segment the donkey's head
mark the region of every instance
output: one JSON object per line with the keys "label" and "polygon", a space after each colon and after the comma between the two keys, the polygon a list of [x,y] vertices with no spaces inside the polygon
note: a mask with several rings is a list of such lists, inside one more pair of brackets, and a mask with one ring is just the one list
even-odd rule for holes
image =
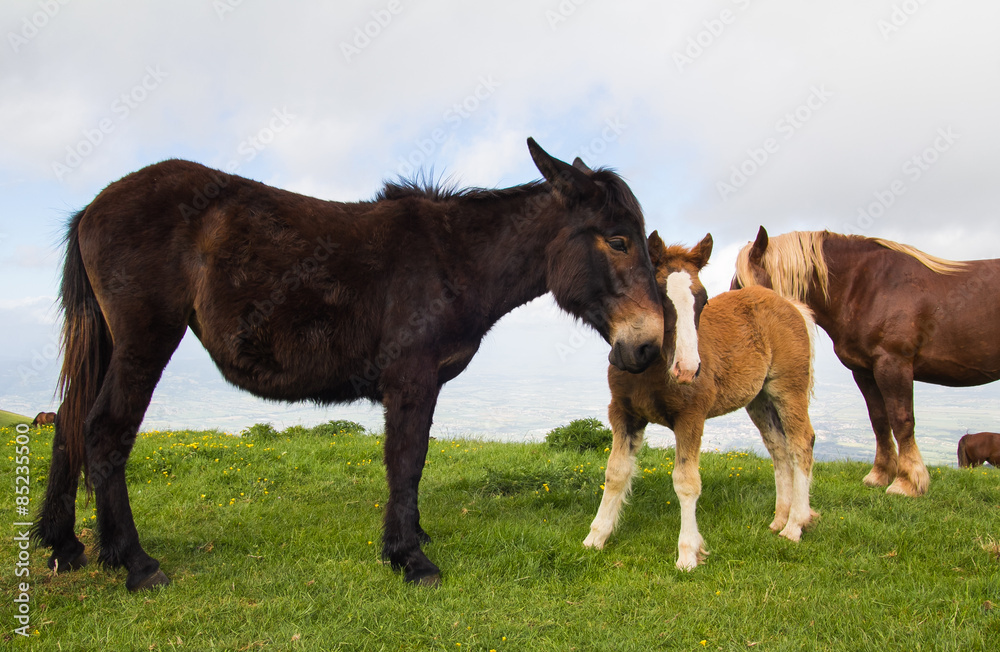
{"label": "donkey's head", "polygon": [[676,323],[672,333],[665,328],[662,355],[669,365],[670,374],[680,383],[685,384],[693,382],[700,369],[697,331],[702,311],[708,301],[707,291],[699,279],[699,272],[707,264],[713,248],[713,239],[709,233],[702,241],[690,249],[677,245],[666,247],[655,231],[649,236],[648,245],[651,259],[656,269],[657,283],[665,299],[665,315],[669,314],[671,306],[675,314]]}
{"label": "donkey's head", "polygon": [[547,199],[551,215],[559,215],[561,226],[546,250],[548,287],[560,307],[594,327],[612,346],[608,362],[619,368],[636,374],[647,368],[658,357],[664,333],[663,308],[656,288],[653,269],[647,249],[643,216],[640,205],[626,183],[616,173],[605,169],[591,170],[578,158],[571,165],[550,156],[529,137],[528,144],[534,162],[553,190]]}

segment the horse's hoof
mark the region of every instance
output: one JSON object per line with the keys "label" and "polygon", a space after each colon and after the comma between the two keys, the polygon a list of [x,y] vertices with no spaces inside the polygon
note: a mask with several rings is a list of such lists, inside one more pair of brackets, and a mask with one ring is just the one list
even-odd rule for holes
{"label": "horse's hoof", "polygon": [[873,468],[865,477],[863,480],[863,484],[870,487],[883,487],[889,485],[889,476],[883,471]]}
{"label": "horse's hoof", "polygon": [[171,580],[160,570],[158,570],[134,586],[129,588],[128,590],[133,593],[152,589],[169,585]]}
{"label": "horse's hoof", "polygon": [[893,482],[886,490],[887,494],[903,495],[909,497],[917,497],[926,493],[926,484],[922,489],[903,476],[897,476]]}

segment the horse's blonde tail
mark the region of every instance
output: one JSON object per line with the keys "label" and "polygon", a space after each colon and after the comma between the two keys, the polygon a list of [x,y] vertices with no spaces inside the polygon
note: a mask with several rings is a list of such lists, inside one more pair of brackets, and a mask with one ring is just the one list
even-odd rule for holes
{"label": "horse's blonde tail", "polygon": [[793,300],[789,300],[792,305],[797,309],[802,316],[804,320],[809,341],[809,393],[811,398],[814,393],[814,382],[815,378],[814,369],[814,364],[816,347],[815,343],[816,335],[816,324],[813,312],[806,304]]}

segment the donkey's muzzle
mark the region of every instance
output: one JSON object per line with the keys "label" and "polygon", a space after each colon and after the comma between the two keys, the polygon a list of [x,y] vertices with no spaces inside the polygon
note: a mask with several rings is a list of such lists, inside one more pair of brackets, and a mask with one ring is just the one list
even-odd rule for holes
{"label": "donkey's muzzle", "polygon": [[645,370],[659,357],[661,342],[652,340],[635,343],[615,342],[609,354],[609,362],[617,368],[632,373],[639,373]]}

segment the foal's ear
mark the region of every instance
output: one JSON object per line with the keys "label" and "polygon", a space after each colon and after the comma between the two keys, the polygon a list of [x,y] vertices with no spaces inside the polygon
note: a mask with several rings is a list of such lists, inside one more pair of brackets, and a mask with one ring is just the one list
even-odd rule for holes
{"label": "foal's ear", "polygon": [[651,261],[654,267],[658,266],[663,262],[665,253],[665,245],[655,229],[648,237],[647,242],[647,246]]}
{"label": "foal's ear", "polygon": [[692,261],[699,270],[703,269],[708,262],[712,252],[714,242],[711,234],[709,232],[691,251],[692,257]]}
{"label": "foal's ear", "polygon": [[591,197],[597,194],[598,187],[588,174],[573,166],[551,156],[542,149],[530,136],[527,140],[529,151],[536,166],[545,178],[560,194],[573,199],[582,199]]}
{"label": "foal's ear", "polygon": [[749,252],[749,260],[750,262],[759,266],[768,245],[768,241],[769,241],[767,232],[763,226],[760,226],[757,236]]}

